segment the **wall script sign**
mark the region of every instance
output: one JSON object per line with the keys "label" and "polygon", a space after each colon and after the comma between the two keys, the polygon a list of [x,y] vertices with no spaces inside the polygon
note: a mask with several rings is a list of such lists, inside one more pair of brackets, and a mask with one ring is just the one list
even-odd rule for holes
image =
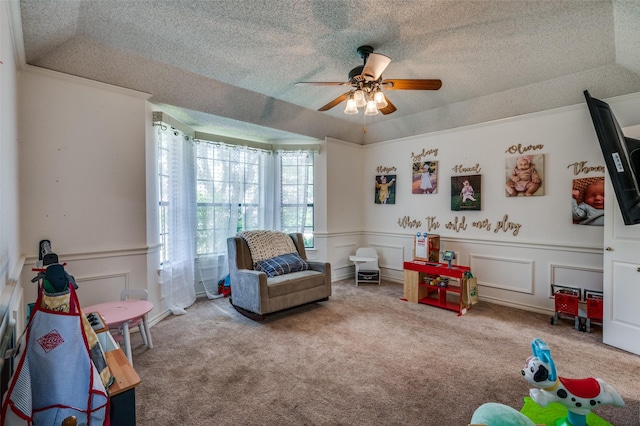
{"label": "wall script sign", "polygon": [[513,154],[520,153],[518,154],[523,154],[526,152],[533,150],[538,150],[543,149],[544,145],[542,144],[534,145],[522,146],[522,144],[516,144],[518,145],[513,145],[507,148],[508,149],[504,152],[506,153]]}
{"label": "wall script sign", "polygon": [[438,154],[438,149],[432,149],[426,150],[423,148],[421,152],[416,154],[417,153],[412,152],[411,155],[413,162],[417,162],[421,160],[424,157],[431,155],[437,156]]}
{"label": "wall script sign", "polygon": [[470,167],[465,167],[461,164],[456,166],[451,169],[455,173],[467,173],[472,172],[478,174],[480,173],[481,169],[481,168],[478,162],[474,166]]}
{"label": "wall script sign", "polygon": [[[482,229],[496,233],[501,231],[504,233],[511,232],[513,236],[517,236],[523,224],[514,222],[510,220],[508,214],[504,214],[502,219],[498,220],[493,223],[488,219],[470,222],[473,228]],[[456,216],[444,225],[445,229],[452,230],[456,232],[466,231],[468,227],[465,216]],[[398,219],[398,225],[403,228],[422,228],[422,221],[413,219],[407,216]],[[425,218],[427,231],[430,232],[440,227],[440,222],[438,222],[435,216],[430,216]]]}
{"label": "wall script sign", "polygon": [[605,166],[587,166],[587,161],[579,161],[581,162],[576,162],[568,165],[567,168],[573,168],[573,174],[576,175],[583,174],[587,174],[592,172],[605,173]]}
{"label": "wall script sign", "polygon": [[397,170],[396,167],[391,166],[393,167],[378,166],[376,169],[376,173],[380,173],[385,174],[385,173],[394,172]]}
{"label": "wall script sign", "polygon": [[403,228],[419,228],[422,226],[422,222],[418,220],[412,219],[408,216],[404,216],[404,217],[398,219],[398,225]]}

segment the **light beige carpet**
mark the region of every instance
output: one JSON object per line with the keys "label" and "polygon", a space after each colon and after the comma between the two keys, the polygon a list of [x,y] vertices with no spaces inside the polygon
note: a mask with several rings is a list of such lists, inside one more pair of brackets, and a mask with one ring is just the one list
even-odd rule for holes
{"label": "light beige carpet", "polygon": [[600,407],[594,412],[614,425],[629,426],[640,424],[640,357],[602,344],[600,326],[594,325],[591,335],[574,330],[569,319],[556,326],[549,325],[549,316],[481,302],[465,315],[458,317],[455,312],[402,301],[403,285],[395,283],[355,286],[353,279],[334,283],[330,301],[309,305],[273,315],[262,322],[254,322],[242,316],[231,307],[228,299],[198,300],[184,316],[172,316],[151,327],[154,349],[144,348],[137,333],[132,337],[135,367],[143,381],[136,389],[138,426],[190,425],[467,425],[475,409],[485,402],[499,402],[520,410],[530,387],[520,374],[534,337],[540,337],[549,345],[560,375],[572,378],[599,377],[612,384],[626,402],[624,408]]}

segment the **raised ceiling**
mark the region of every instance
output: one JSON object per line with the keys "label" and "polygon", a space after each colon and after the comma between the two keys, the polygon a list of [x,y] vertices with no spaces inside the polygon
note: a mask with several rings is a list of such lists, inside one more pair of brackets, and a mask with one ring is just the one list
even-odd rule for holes
{"label": "raised ceiling", "polygon": [[[206,0],[144,0],[12,0],[22,45],[26,64],[148,93],[151,102],[198,131],[265,140],[299,140],[331,137],[363,145],[581,103],[583,89],[601,99],[640,91],[640,1],[538,0],[457,1],[453,0],[344,0]],[[391,91],[386,94],[398,109],[392,114],[369,117],[344,115],[344,103],[324,113],[316,110],[347,90],[343,87],[295,87],[297,81],[348,81],[348,72],[363,61],[355,52],[359,45],[369,45],[392,59],[382,78],[441,79],[443,84],[439,91]]]}

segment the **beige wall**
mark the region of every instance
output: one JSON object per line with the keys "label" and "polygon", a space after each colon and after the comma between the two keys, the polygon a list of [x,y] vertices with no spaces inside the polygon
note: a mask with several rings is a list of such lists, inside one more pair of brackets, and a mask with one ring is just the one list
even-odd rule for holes
{"label": "beige wall", "polygon": [[126,93],[109,86],[103,86],[53,73],[22,72],[20,84],[20,169],[21,215],[26,225],[21,233],[21,248],[24,253],[33,253],[40,238],[51,238],[54,250],[70,252],[141,247],[146,246],[145,97],[134,92]]}
{"label": "beige wall", "polygon": [[2,190],[0,194],[0,234],[2,238],[0,242],[0,255],[1,265],[0,270],[5,270],[7,261],[12,266],[18,261],[19,249],[17,242],[18,207],[17,202],[17,180],[18,166],[16,161],[17,157],[18,138],[17,125],[17,77],[16,66],[9,28],[7,4],[3,3],[0,7],[0,59],[2,63],[0,68],[0,182]]}
{"label": "beige wall", "polygon": [[327,139],[327,161],[328,165],[325,178],[327,192],[329,196],[327,202],[327,231],[332,234],[359,231],[363,230],[363,218],[362,205],[363,201],[362,162],[363,147],[333,139]]}
{"label": "beige wall", "polygon": [[0,68],[0,339],[3,335],[9,318],[15,318],[19,329],[24,326],[23,315],[21,308],[21,291],[15,280],[19,275],[20,266],[23,261],[18,241],[20,218],[18,206],[18,148],[17,73],[15,55],[13,48],[9,22],[9,11],[7,2],[0,2]]}
{"label": "beige wall", "polygon": [[20,149],[19,157],[21,226],[20,231],[20,250],[27,257],[21,280],[25,293],[25,304],[35,300],[36,288],[30,281],[33,273],[29,272],[37,260],[39,240],[48,239],[61,262],[66,262],[68,272],[75,276],[80,288],[78,293],[82,306],[117,299],[124,288],[148,288],[155,307],[150,317],[155,318],[163,312],[157,284],[157,247],[151,246],[158,237],[147,235],[147,154],[151,123],[150,110],[144,94],[38,69],[29,68],[21,72],[19,85]]}
{"label": "beige wall", "polygon": [[17,119],[17,77],[16,66],[9,28],[8,10],[7,3],[0,4],[0,59],[3,63],[0,67],[0,183],[1,187],[0,198],[0,249],[0,269],[2,278],[7,279],[6,275],[18,261],[20,253],[17,240],[18,231],[17,227],[18,219],[18,181],[17,148],[18,144]]}

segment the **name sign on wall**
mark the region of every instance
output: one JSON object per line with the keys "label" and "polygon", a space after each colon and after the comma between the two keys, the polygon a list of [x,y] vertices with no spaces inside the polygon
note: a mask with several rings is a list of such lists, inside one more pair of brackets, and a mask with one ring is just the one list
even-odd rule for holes
{"label": "name sign on wall", "polygon": [[414,162],[418,162],[424,157],[426,157],[430,155],[437,156],[438,154],[438,149],[429,149],[427,150],[423,148],[421,152],[417,153],[412,152],[411,154],[411,158]]}
{"label": "name sign on wall", "polygon": [[587,166],[587,161],[580,161],[568,165],[567,168],[569,169],[573,169],[573,175],[588,174],[594,172],[601,173],[605,173],[605,167],[601,165],[599,166]]}
{"label": "name sign on wall", "polygon": [[376,169],[376,173],[385,174],[396,172],[396,167],[394,167],[378,166]]}
{"label": "name sign on wall", "polygon": [[544,145],[542,144],[524,146],[523,147],[521,143],[516,145],[512,145],[508,147],[505,153],[512,154],[523,154],[529,151],[535,150],[539,150],[544,148]]}
{"label": "name sign on wall", "polygon": [[457,165],[452,168],[453,173],[472,173],[479,174],[481,170],[479,163],[477,163],[473,166],[469,167],[465,167],[461,164]]}

